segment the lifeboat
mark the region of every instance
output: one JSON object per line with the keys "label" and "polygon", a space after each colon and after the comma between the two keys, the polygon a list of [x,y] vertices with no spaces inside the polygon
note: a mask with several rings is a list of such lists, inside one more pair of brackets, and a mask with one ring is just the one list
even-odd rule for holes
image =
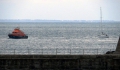
{"label": "lifeboat", "polygon": [[9,38],[18,39],[27,39],[29,37],[25,34],[23,34],[25,33],[21,31],[19,27],[18,27],[16,28],[15,28],[13,32],[8,34]]}

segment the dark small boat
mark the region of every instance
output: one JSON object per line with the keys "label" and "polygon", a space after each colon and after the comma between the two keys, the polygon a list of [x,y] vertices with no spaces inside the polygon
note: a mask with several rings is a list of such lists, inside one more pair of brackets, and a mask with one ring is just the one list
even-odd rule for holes
{"label": "dark small boat", "polygon": [[9,38],[18,39],[28,39],[28,37],[25,33],[24,35],[24,32],[21,31],[20,28],[16,27],[18,28],[15,28],[13,32],[9,34],[8,33]]}

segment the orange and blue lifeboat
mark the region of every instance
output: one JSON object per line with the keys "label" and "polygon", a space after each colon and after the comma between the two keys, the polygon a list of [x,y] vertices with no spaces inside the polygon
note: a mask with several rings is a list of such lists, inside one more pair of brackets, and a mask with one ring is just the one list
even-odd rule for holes
{"label": "orange and blue lifeboat", "polygon": [[18,28],[15,28],[13,32],[9,34],[8,33],[9,38],[18,39],[27,39],[28,37],[25,33],[20,30],[20,28],[16,27]]}

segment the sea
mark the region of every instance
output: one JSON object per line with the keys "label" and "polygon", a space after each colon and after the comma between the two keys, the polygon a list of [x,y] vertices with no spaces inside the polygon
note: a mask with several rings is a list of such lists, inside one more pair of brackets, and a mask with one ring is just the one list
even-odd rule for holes
{"label": "sea", "polygon": [[[44,55],[83,55],[90,54],[88,55],[100,54],[104,54],[108,51],[115,51],[116,49],[116,48],[120,33],[120,22],[103,22],[101,26],[99,22],[0,22],[0,54],[14,54],[12,55],[20,54],[31,55],[29,54]],[[8,34],[13,32],[12,31],[17,27],[19,27],[24,33],[28,35],[28,39],[12,39],[8,37]],[[98,34],[99,35],[102,32],[108,34],[109,38],[99,38]]]}

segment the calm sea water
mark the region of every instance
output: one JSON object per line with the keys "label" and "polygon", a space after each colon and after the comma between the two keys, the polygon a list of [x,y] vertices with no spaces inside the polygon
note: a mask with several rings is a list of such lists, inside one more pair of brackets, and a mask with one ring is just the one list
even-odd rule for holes
{"label": "calm sea water", "polygon": [[[111,49],[111,50],[115,50],[116,48],[116,47],[120,33],[120,23],[116,22],[118,23],[113,22],[111,23],[103,23],[102,26],[102,31],[109,35],[109,38],[99,38],[98,36],[100,33],[101,32],[99,23],[89,23],[71,22],[0,22],[0,53],[3,54],[14,54],[12,53],[21,54],[27,53],[31,54],[35,53],[39,54],[55,54],[57,51],[59,55],[60,54],[78,54],[82,53],[83,55],[83,52],[86,53],[92,52],[93,54],[97,52],[97,53],[102,54]],[[21,30],[26,33],[29,37],[28,39],[9,39],[8,34],[12,32],[16,27],[20,27]],[[86,49],[88,51],[86,51],[82,49]],[[97,49],[98,49],[98,51],[94,50]]]}

